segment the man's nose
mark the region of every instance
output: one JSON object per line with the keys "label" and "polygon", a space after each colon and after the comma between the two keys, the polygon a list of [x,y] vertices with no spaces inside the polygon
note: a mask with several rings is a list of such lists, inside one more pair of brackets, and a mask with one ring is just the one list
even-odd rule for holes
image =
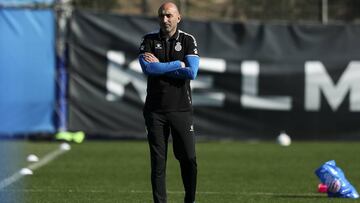
{"label": "man's nose", "polygon": [[168,22],[168,19],[165,15],[162,19],[162,22],[165,22],[163,23]]}

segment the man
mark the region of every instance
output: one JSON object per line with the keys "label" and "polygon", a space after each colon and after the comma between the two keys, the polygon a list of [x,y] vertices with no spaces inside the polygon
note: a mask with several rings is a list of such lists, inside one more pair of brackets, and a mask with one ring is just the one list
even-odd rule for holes
{"label": "man", "polygon": [[195,151],[195,142],[192,113],[192,101],[191,96],[190,81],[196,78],[199,63],[199,59],[196,41],[193,36],[178,29],[178,24],[182,18],[176,5],[170,1],[162,4],[158,11],[158,15],[160,30],[156,32],[145,35],[141,44],[139,60],[143,71],[148,77],[147,86],[147,95],[143,113],[144,113],[145,123],[147,128],[151,159],[151,179],[154,203],[163,203],[167,201],[166,194],[165,177],[168,143],[168,139],[171,132],[173,142],[173,148],[175,157],[180,163],[182,180],[184,185],[185,193],[184,203],[191,203],[195,202],[197,171],[197,167]]}

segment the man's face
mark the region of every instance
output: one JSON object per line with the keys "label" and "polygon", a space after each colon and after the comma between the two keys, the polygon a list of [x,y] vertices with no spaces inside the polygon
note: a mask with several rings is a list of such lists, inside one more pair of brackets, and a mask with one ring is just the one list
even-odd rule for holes
{"label": "man's face", "polygon": [[167,6],[160,8],[158,12],[159,24],[162,31],[163,32],[166,34],[174,34],[176,30],[177,26],[177,25],[180,21],[181,18],[179,13],[176,8],[170,6]]}

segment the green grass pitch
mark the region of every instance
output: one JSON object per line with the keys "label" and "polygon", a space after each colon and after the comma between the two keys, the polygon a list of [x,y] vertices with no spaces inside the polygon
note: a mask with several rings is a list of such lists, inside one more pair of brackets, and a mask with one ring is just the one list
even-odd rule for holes
{"label": "green grass pitch", "polygon": [[[295,142],[289,147],[281,147],[275,143],[267,142],[251,143],[235,141],[233,142],[197,142],[198,178],[197,203],[241,203],[252,202],[257,203],[280,202],[301,202],[305,203],[338,202],[360,202],[360,200],[330,199],[324,194],[317,193],[318,180],[313,171],[326,161],[334,159],[344,171],[347,178],[359,191],[360,187],[360,142]],[[10,186],[1,191],[1,193],[10,193],[17,197],[22,197],[25,202],[87,202],[97,202],[152,203],[150,180],[148,145],[146,141],[86,141],[81,144],[71,144],[72,149],[46,165],[36,170],[32,176],[26,176]],[[178,163],[174,158],[171,147],[169,147],[168,158],[167,177],[168,203],[182,203],[183,192]],[[26,155],[32,153],[41,157],[59,147],[60,142],[39,142],[17,141],[12,143],[22,147],[24,160],[19,166],[26,167]]]}

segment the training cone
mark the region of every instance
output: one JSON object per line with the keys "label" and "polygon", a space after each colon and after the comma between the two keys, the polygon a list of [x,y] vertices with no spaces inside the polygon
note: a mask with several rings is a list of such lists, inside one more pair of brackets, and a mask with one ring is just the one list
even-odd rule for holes
{"label": "training cone", "polygon": [[20,174],[25,176],[29,175],[33,175],[33,171],[31,169],[27,168],[23,168],[20,170]]}
{"label": "training cone", "polygon": [[39,159],[35,154],[31,154],[27,156],[27,161],[30,162],[38,162],[39,160]]}
{"label": "training cone", "polygon": [[71,146],[67,143],[63,143],[60,145],[60,149],[63,151],[67,151],[71,150]]}

